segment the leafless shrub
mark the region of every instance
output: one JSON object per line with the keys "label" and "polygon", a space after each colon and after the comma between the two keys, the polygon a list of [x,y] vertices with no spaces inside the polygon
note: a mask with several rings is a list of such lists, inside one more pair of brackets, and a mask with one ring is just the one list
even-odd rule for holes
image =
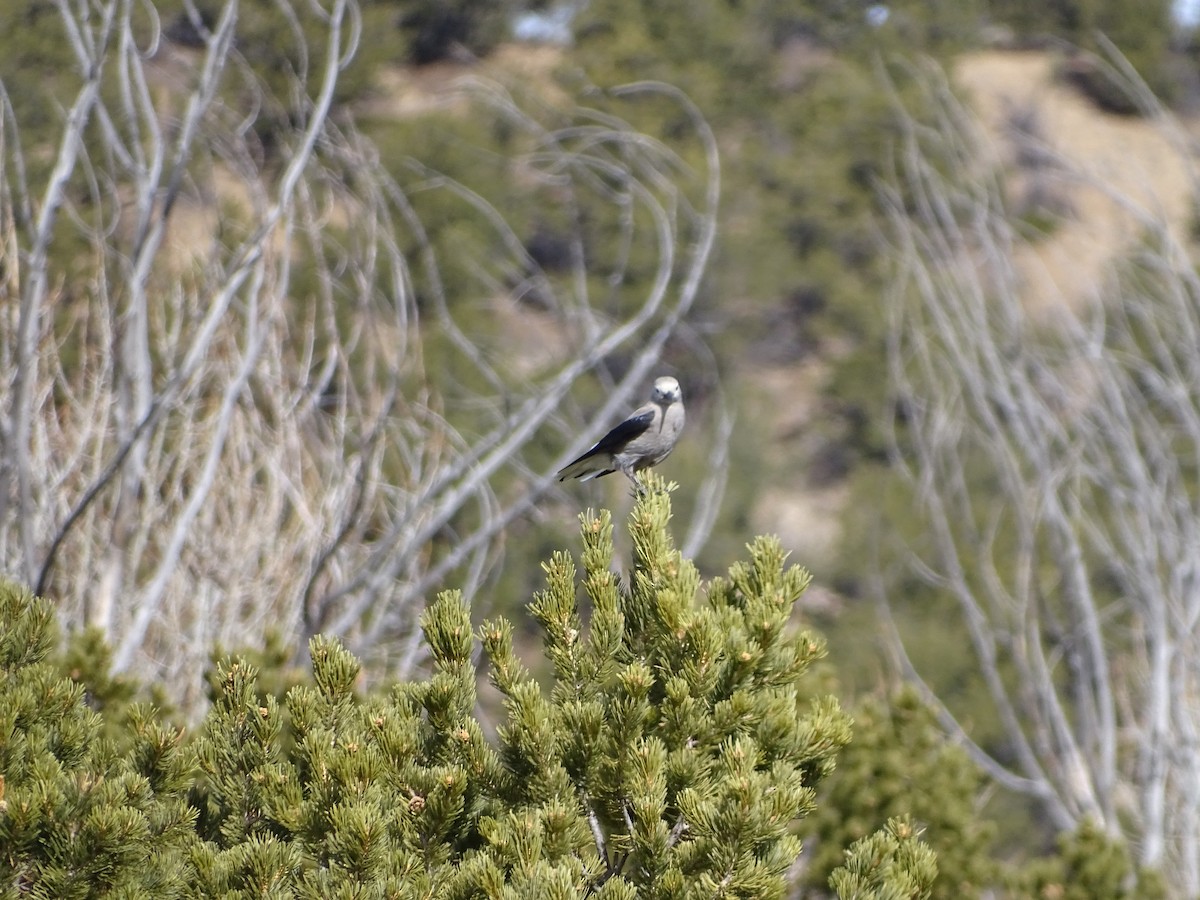
{"label": "leafless shrub", "polygon": [[[355,50],[360,21],[352,0],[331,0],[318,11],[325,35],[289,88],[301,127],[280,133],[269,165],[253,135],[256,84],[233,42],[237,4],[228,2],[204,37],[185,91],[151,90],[148,70],[160,39],[130,22],[130,3],[58,4],[83,80],[58,137],[48,181],[30,183],[7,98],[0,142],[0,236],[5,252],[0,304],[0,567],[56,599],[67,626],[97,625],[109,636],[117,667],[162,680],[185,703],[193,697],[213,644],[245,646],[270,629],[301,639],[314,632],[339,633],[358,651],[385,655],[401,675],[417,662],[416,618],[429,594],[451,582],[472,597],[495,563],[504,529],[547,494],[556,467],[584,447],[588,437],[572,389],[598,377],[607,391],[593,417],[603,425],[641,397],[665,346],[693,304],[713,239],[719,168],[711,133],[687,99],[655,84],[629,87],[624,94],[664,94],[687,111],[707,167],[696,182],[667,149],[613,116],[586,109],[533,117],[496,85],[480,81],[465,88],[474,101],[521,128],[528,152],[512,165],[570,209],[587,202],[612,214],[619,245],[654,248],[656,262],[649,288],[634,292],[627,253],[607,266],[603,296],[596,296],[583,229],[572,233],[570,269],[551,278],[531,259],[505,218],[488,200],[414,159],[403,181],[385,171],[374,148],[332,104],[339,74]],[[477,275],[473,298],[448,296],[439,247],[425,231],[413,198],[435,190],[454,194],[489,238],[486,254],[454,261]],[[532,362],[496,346],[497,328],[463,323],[458,311],[473,304],[516,316],[536,314],[550,349]],[[251,102],[234,108],[224,87],[233,79]],[[619,350],[627,356],[615,383],[604,364]],[[530,312],[516,298],[535,286],[541,307]],[[70,261],[74,275],[66,275],[63,246],[82,246]],[[719,504],[719,471],[708,501]]]}
{"label": "leafless shrub", "polygon": [[[1117,194],[1112,197],[1143,237],[1110,271],[1104,299],[1079,309],[1064,301],[1051,322],[1032,316],[1023,303],[1023,275],[1015,261],[1020,239],[1011,222],[1000,180],[980,171],[977,125],[939,82],[929,88],[939,118],[934,129],[909,128],[887,208],[899,272],[891,298],[891,375],[908,419],[896,433],[897,460],[920,502],[915,514],[931,551],[911,558],[913,570],[954,599],[1012,753],[1006,763],[988,754],[926,684],[945,721],[999,783],[1039,799],[1057,826],[1068,830],[1090,818],[1129,838],[1142,864],[1162,868],[1179,896],[1200,892],[1200,645],[1200,494],[1197,489],[1200,436],[1200,285],[1191,247],[1180,242],[1159,211]],[[1060,166],[1060,177],[1106,190],[1082,173]],[[897,642],[908,675],[921,682],[922,660],[909,659]]]}

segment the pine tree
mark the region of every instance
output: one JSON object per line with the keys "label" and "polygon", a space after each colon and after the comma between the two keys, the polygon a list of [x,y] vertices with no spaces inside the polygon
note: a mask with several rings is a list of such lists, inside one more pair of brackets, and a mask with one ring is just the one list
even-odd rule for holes
{"label": "pine tree", "polygon": [[55,639],[51,605],[9,583],[0,582],[0,781],[0,891],[5,897],[30,895],[61,899],[108,896],[168,898],[181,897],[191,876],[186,850],[194,841],[193,814],[185,800],[190,774],[179,731],[159,722],[155,711],[139,705],[127,710],[123,755],[105,735],[100,716],[88,707],[83,687],[62,675],[50,661]]}
{"label": "pine tree", "polygon": [[978,816],[977,807],[985,785],[984,775],[961,748],[947,737],[914,688],[901,688],[885,699],[868,697],[854,706],[854,740],[839,756],[837,770],[821,787],[817,812],[802,827],[802,833],[817,838],[805,870],[804,882],[819,894],[833,870],[842,863],[844,849],[897,819],[908,816],[937,857],[939,876],[931,895],[936,900],[968,900],[981,895],[998,881],[1001,873],[989,856],[990,827]]}
{"label": "pine tree", "polygon": [[916,829],[907,818],[894,818],[878,831],[858,841],[845,852],[845,863],[831,874],[830,883],[841,900],[924,900],[930,896],[938,871],[935,855],[920,839]]}
{"label": "pine tree", "polygon": [[[788,566],[777,539],[761,538],[749,545],[749,559],[707,584],[672,545],[669,490],[655,478],[631,515],[632,559],[624,578],[616,572],[611,515],[584,513],[581,559],[554,553],[529,611],[543,633],[544,658],[529,669],[518,659],[513,624],[498,618],[473,629],[469,609],[457,592],[442,593],[421,620],[433,663],[427,678],[364,691],[359,662],[337,641],[320,635],[311,640],[312,676],[276,697],[261,686],[278,683],[238,656],[219,661],[210,676],[212,706],[190,744],[151,707],[129,703],[128,684],[113,690],[111,740],[83,688],[55,668],[51,606],[9,587],[0,592],[0,892],[3,896],[197,898],[613,898],[781,897],[801,843],[794,824],[813,810],[815,789],[849,739],[849,720],[832,698],[803,700],[807,667],[824,651],[819,637],[790,625],[792,607],[809,580],[804,570]],[[890,826],[846,861],[848,897],[917,897],[933,871],[930,852],[908,832]],[[487,711],[477,695],[480,644],[501,708]],[[85,658],[101,659],[103,651],[90,643]]]}
{"label": "pine tree", "polygon": [[544,688],[516,656],[513,624],[498,618],[478,628],[491,679],[503,698],[503,719],[491,743],[478,717],[474,635],[467,607],[456,593],[441,594],[422,619],[435,670],[427,680],[397,685],[386,694],[358,695],[358,664],[337,642],[318,637],[311,643],[314,684],[291,689],[281,704],[257,694],[254,670],[234,659],[219,667],[213,708],[197,748],[203,848],[195,860],[206,896],[241,890],[268,896],[596,897],[601,898],[780,897],[800,844],[792,823],[812,810],[814,789],[849,738],[848,719],[831,698],[800,706],[797,684],[824,646],[817,636],[788,626],[793,605],[809,580],[770,538],[750,545],[750,560],[703,588],[698,570],[671,545],[669,494],[658,481],[631,514],[633,558],[627,579],[614,572],[613,527],[607,511],[582,515],[582,573],[571,555],[559,551],[544,566],[547,581],[528,608],[542,630],[547,670]]}
{"label": "pine tree", "polygon": [[1168,895],[1161,874],[1140,869],[1135,864],[1125,843],[1106,834],[1092,823],[1086,823],[1076,831],[1060,835],[1057,842],[1057,853],[1031,862],[1009,878],[1010,896],[1017,900],[1040,900],[1047,897],[1056,900],[1163,900]]}
{"label": "pine tree", "polygon": [[848,721],[831,698],[799,710],[796,683],[824,647],[814,634],[787,630],[792,607],[809,580],[803,569],[784,567],[784,553],[775,539],[760,539],[750,546],[751,562],[734,566],[728,579],[714,579],[702,600],[699,572],[672,547],[667,527],[670,511],[667,492],[659,490],[637,505],[632,518],[633,565],[626,583],[613,573],[612,522],[607,512],[583,514],[583,590],[592,610],[586,631],[577,605],[575,564],[566,554],[556,554],[547,566],[547,586],[530,607],[544,631],[546,653],[554,668],[553,687],[546,697],[513,658],[510,626],[486,622],[482,635],[497,686],[505,696],[508,722],[501,732],[501,752],[509,770],[525,773],[517,802],[542,803],[558,797],[582,812],[592,833],[602,881],[629,885],[646,897],[701,895],[768,897],[782,893],[782,877],[800,849],[789,823],[812,810],[813,785],[831,769],[834,755],[848,739]]}

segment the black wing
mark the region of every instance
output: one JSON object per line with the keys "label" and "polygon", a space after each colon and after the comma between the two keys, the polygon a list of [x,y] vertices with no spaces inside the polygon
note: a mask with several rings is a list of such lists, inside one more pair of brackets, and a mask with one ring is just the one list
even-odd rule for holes
{"label": "black wing", "polygon": [[610,454],[618,452],[624,448],[627,444],[647,431],[654,421],[655,411],[652,409],[640,414],[630,417],[616,426],[587,451],[569,465],[573,465],[592,456],[599,454]]}

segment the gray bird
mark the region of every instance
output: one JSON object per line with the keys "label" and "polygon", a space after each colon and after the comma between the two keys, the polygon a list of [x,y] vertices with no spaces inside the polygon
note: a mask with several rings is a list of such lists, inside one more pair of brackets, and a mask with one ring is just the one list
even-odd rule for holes
{"label": "gray bird", "polygon": [[685,416],[680,385],[674,377],[664,376],[656,379],[649,402],[615,427],[591,448],[557,473],[560,481],[570,478],[592,479],[620,470],[632,481],[637,492],[642,494],[643,488],[636,472],[657,465],[670,454],[684,426]]}

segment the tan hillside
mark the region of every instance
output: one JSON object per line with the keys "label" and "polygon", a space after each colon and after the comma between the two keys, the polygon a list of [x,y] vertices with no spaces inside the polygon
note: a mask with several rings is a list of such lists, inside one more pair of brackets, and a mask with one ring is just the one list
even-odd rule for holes
{"label": "tan hillside", "polygon": [[[1067,183],[1055,177],[1071,212],[1046,238],[1020,251],[1029,305],[1048,309],[1060,303],[1083,304],[1096,295],[1110,260],[1139,236],[1139,215],[1166,220],[1181,239],[1187,233],[1193,210],[1194,165],[1181,144],[1189,135],[1164,123],[1103,113],[1072,88],[1053,81],[1054,56],[1046,52],[983,51],[962,56],[952,77],[980,118],[999,161],[1010,162],[1013,156],[1010,124],[1014,113],[1032,113],[1047,147],[1084,178]],[[839,512],[847,496],[839,485],[815,487],[799,477],[794,483],[783,484],[758,500],[753,523],[755,531],[775,532],[800,558],[817,564],[838,545]],[[812,449],[804,436],[813,434],[823,412],[816,398],[820,388],[822,363],[811,360],[767,372],[755,382],[764,397],[763,409],[776,409],[775,442],[786,445],[791,456],[809,457]],[[1114,199],[1116,194],[1134,202],[1138,210],[1123,209]],[[797,390],[809,398],[797,401]]]}
{"label": "tan hillside", "polygon": [[[964,55],[954,73],[955,81],[970,100],[1003,158],[1011,158],[1010,122],[1014,114],[1032,115],[1049,149],[1097,186],[1089,187],[1081,182],[1066,190],[1071,212],[1067,220],[1047,238],[1028,250],[1023,260],[1030,304],[1079,303],[1094,295],[1107,263],[1142,231],[1138,218],[1143,215],[1167,220],[1181,239],[1188,229],[1196,171],[1180,143],[1189,137],[1178,128],[1173,136],[1169,124],[1103,113],[1072,88],[1052,80],[1054,60],[1052,53],[992,51]],[[1137,210],[1123,210],[1112,197],[1116,194],[1137,205]]]}

